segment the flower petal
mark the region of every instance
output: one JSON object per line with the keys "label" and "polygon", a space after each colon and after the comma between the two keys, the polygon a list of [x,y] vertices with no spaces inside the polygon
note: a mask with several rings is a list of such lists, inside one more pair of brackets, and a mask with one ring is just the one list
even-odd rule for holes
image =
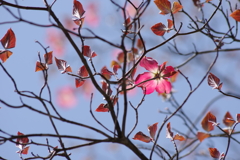
{"label": "flower petal", "polygon": [[168,78],[169,78],[173,75],[169,74],[171,73],[175,71],[173,67],[171,66],[167,66],[163,72],[164,75],[168,74],[171,76],[167,77]]}
{"label": "flower petal", "polygon": [[[139,86],[137,87],[142,87],[144,92],[144,94],[148,94],[152,93],[155,89],[157,85],[157,80],[152,80],[142,83],[141,82],[148,80],[154,77],[154,74],[150,72],[144,72],[143,74],[139,74],[136,79],[135,81],[135,85]],[[142,84],[139,84],[140,83]]]}
{"label": "flower petal", "polygon": [[172,85],[171,84],[168,80],[162,79],[157,81],[159,82],[158,83],[156,87],[156,91],[161,94],[162,93],[170,93],[172,88]]}
{"label": "flower petal", "polygon": [[140,66],[144,67],[145,69],[153,73],[157,73],[158,71],[158,65],[157,61],[156,61],[150,57],[144,57],[140,62]]}

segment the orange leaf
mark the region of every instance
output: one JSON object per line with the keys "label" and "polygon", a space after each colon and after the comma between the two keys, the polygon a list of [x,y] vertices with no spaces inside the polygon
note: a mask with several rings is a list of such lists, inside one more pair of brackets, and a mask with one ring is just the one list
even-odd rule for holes
{"label": "orange leaf", "polygon": [[207,3],[211,1],[213,0],[206,0],[206,4]]}
{"label": "orange leaf", "polygon": [[172,13],[174,14],[181,10],[183,8],[182,4],[181,6],[179,2],[173,2]]}
{"label": "orange leaf", "polygon": [[21,150],[22,155],[23,154],[28,154],[28,149],[29,151],[30,146],[28,146],[24,148]]}
{"label": "orange leaf", "polygon": [[186,138],[178,134],[176,134],[173,139],[174,140],[184,141],[185,139]]}
{"label": "orange leaf", "polygon": [[14,48],[16,44],[16,38],[14,33],[11,28],[10,28],[1,40],[2,46],[6,49]]}
{"label": "orange leaf", "polygon": [[49,52],[45,54],[44,53],[44,57],[46,64],[48,64],[49,65],[53,63],[52,60],[52,52],[54,51],[51,51]]}
{"label": "orange leaf", "polygon": [[134,138],[132,139],[136,140],[140,140],[140,141],[148,143],[152,141],[152,139],[144,134],[140,131],[134,136]]}
{"label": "orange leaf", "polygon": [[104,106],[106,106],[106,105],[102,103],[101,103],[95,111],[98,112],[108,112],[110,110]]}
{"label": "orange leaf", "polygon": [[35,73],[36,72],[44,70],[47,70],[48,68],[48,66],[44,63],[40,63],[38,60],[36,63]]}
{"label": "orange leaf", "polygon": [[171,12],[171,2],[170,2],[167,0],[155,0],[154,2],[159,9],[161,11],[159,13],[163,15],[165,15]]}
{"label": "orange leaf", "polygon": [[198,132],[197,135],[198,140],[201,142],[205,139],[209,137],[211,135],[206,133],[200,132]]}
{"label": "orange leaf", "polygon": [[211,157],[215,158],[219,158],[220,154],[220,152],[215,148],[209,148],[209,150]]}
{"label": "orange leaf", "polygon": [[213,122],[217,123],[216,122],[216,117],[210,112],[208,112],[204,118],[201,123],[204,130],[208,132],[213,130],[214,129]]}
{"label": "orange leaf", "polygon": [[148,127],[148,130],[152,139],[155,139],[155,135],[157,130],[158,121],[157,123],[155,123],[152,125]]}
{"label": "orange leaf", "polygon": [[1,59],[3,63],[13,54],[11,51],[5,50],[0,50],[0,59]]}
{"label": "orange leaf", "polygon": [[225,116],[224,117],[223,122],[226,126],[231,127],[235,122],[235,121],[229,112],[226,112]]}
{"label": "orange leaf", "polygon": [[229,15],[237,21],[240,22],[240,9],[236,10]]}
{"label": "orange leaf", "polygon": [[155,25],[151,27],[151,29],[154,33],[155,34],[159,36],[163,36],[165,33],[167,29],[165,25],[161,23],[159,23],[155,24]]}

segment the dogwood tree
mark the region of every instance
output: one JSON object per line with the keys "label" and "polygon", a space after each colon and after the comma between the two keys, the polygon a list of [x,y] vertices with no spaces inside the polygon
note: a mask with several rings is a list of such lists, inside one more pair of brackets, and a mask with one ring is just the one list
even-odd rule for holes
{"label": "dogwood tree", "polygon": [[72,1],[48,0],[38,1],[0,0],[0,39],[2,46],[0,53],[0,105],[1,122],[0,135],[1,159],[75,159],[186,159],[232,159],[238,156],[239,138],[238,123],[240,122],[238,73],[239,45],[238,24],[240,20],[239,0],[194,0],[190,1],[176,0],[138,0]]}

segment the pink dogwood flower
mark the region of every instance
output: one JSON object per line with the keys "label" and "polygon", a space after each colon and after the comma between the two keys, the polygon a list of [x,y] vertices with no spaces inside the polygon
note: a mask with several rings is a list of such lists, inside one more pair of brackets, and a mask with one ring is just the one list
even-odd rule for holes
{"label": "pink dogwood flower", "polygon": [[169,78],[175,74],[176,72],[172,66],[166,66],[166,62],[160,65],[158,65],[157,61],[156,61],[150,57],[144,57],[140,62],[140,66],[144,67],[147,70],[151,72],[145,72],[141,74],[138,75],[135,81],[135,85],[142,88],[145,95],[146,94],[151,94],[155,90],[159,93],[170,93],[172,88],[172,86],[168,79]]}

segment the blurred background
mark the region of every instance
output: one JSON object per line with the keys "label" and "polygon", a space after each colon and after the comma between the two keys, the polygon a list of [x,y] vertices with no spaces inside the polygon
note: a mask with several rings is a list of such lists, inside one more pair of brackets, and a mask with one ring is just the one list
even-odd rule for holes
{"label": "blurred background", "polygon": [[[53,51],[53,56],[66,60],[75,74],[83,64],[61,30],[51,27],[40,27],[22,22],[13,22],[17,20],[4,8],[0,5],[0,38],[11,28],[17,37],[16,47],[10,50],[14,53],[3,65],[15,80],[19,89],[23,91],[31,91],[38,94],[44,83],[43,74],[35,71],[35,67],[39,52],[42,58],[46,51],[35,41],[40,42],[45,47],[49,46],[48,51]],[[109,113],[94,112],[100,103],[105,102],[102,96],[98,93],[89,80],[79,88],[75,88],[75,77],[65,74],[61,74],[54,62],[49,68],[49,81],[54,105],[62,116],[67,119],[89,125],[108,133],[105,129],[100,126],[92,117],[90,113],[90,103],[91,93],[93,93],[92,107],[95,115],[101,123],[111,130],[113,129],[113,123]],[[95,34],[115,44],[120,44],[124,20],[122,12],[108,0],[95,1],[91,0],[82,0],[81,2],[86,12],[82,32],[86,36],[93,36],[86,28],[92,30]],[[200,122],[208,111],[214,113],[221,127],[225,127],[222,120],[228,110],[235,119],[235,114],[240,113],[239,100],[222,96],[218,91],[211,88],[205,79],[197,91],[192,94],[182,109],[193,122],[199,118],[196,124],[198,131],[206,132],[202,129]],[[25,134],[40,133],[55,133],[48,117],[24,108],[18,109],[10,108],[0,103],[0,129],[15,136],[18,131]],[[172,47],[173,41],[148,53],[147,57],[153,57],[160,65],[167,60],[167,64],[176,67],[187,61],[194,54],[187,54],[215,49],[215,45],[208,37],[200,33],[180,36],[174,38],[180,53],[187,55],[180,55],[174,52]],[[138,125],[130,136],[131,139],[139,130],[148,135],[147,127],[157,122],[161,125],[167,115],[159,112],[172,112],[176,109],[161,96],[155,92],[147,96],[138,111]],[[222,91],[238,94],[240,89],[239,81],[240,75],[238,71],[240,66],[239,50],[225,52],[219,52],[219,57],[211,72],[220,78],[223,83]],[[137,160],[138,158],[134,153],[124,146],[111,143],[103,143],[81,148],[70,151],[71,158],[85,160],[118,160],[122,159]],[[150,28],[157,23],[167,24],[167,19],[171,19],[170,15],[160,15],[159,10],[153,1],[141,17],[142,33],[147,49],[163,42],[163,38],[154,34]],[[179,68],[189,80],[194,88],[198,85],[216,55],[216,51],[205,54],[200,54]],[[99,40],[93,39],[85,39],[85,45],[91,46],[98,56],[93,58],[93,62],[98,72],[105,66],[110,69],[112,60],[116,60],[120,50],[113,47]],[[216,148],[221,152],[226,152],[227,138],[218,138],[210,138],[202,142],[194,152],[184,159],[210,159],[208,149],[209,147]],[[20,96],[14,92],[14,85],[8,76],[0,68],[0,99],[12,105],[21,105]],[[77,27],[72,20],[72,13],[73,1],[59,1],[53,5],[53,10],[65,27],[75,32],[73,28]],[[102,139],[103,136],[88,129],[54,120],[60,134]],[[183,76],[179,75],[173,85],[174,97],[178,103],[182,104],[189,92],[189,86]],[[43,11],[20,10],[22,18],[35,23],[46,25],[50,24],[48,14]],[[11,160],[20,159],[14,143],[6,142],[0,146],[0,156]],[[218,12],[212,20],[209,25],[217,31],[226,33],[229,29],[222,14]],[[193,22],[183,13],[179,12],[174,15],[177,29],[183,22],[181,33],[192,31],[187,26]],[[174,133],[181,132],[186,134],[188,130],[184,121],[179,116],[175,116],[170,120]],[[202,18],[201,11],[190,1],[182,1],[183,9],[194,18]],[[167,138],[165,128],[161,133],[158,144],[167,149],[171,155],[175,153],[174,144]],[[141,88],[136,88],[128,94],[128,98],[134,106],[138,105],[143,95]],[[135,111],[129,106],[127,120],[126,133],[130,132],[135,123],[136,118]],[[45,112],[44,108],[38,100],[22,97],[23,102],[37,109]],[[49,155],[47,147],[31,145],[29,151],[42,156]],[[232,141],[227,159],[237,159],[238,151],[238,142]],[[138,145],[148,158],[153,143],[147,144],[143,142],[132,140],[133,143]],[[27,6],[44,7],[43,1],[39,0],[32,1],[28,0],[20,0],[18,5]],[[215,9],[211,4],[203,4],[204,16],[207,20]],[[222,49],[240,48],[238,43],[225,40]],[[86,143],[85,141],[64,139],[65,147]],[[121,123],[123,110],[123,97],[119,96],[119,119]],[[33,142],[46,143],[46,137],[30,137]],[[48,138],[49,143],[54,146],[60,146],[57,138]],[[134,17],[135,9],[129,4],[127,10],[130,17]],[[223,1],[224,10],[228,9],[228,14],[230,14],[228,2]],[[13,14],[18,15],[18,9],[7,7]],[[146,70],[139,66],[135,77]],[[176,31],[164,34],[165,39],[171,37]],[[80,39],[72,35],[76,43],[81,47]],[[230,26],[236,25],[235,20],[229,17]],[[131,0],[137,7],[142,1],[140,0]],[[222,133],[219,129],[215,128],[210,134]],[[187,154],[197,143],[181,154]],[[231,0],[232,7],[240,2]],[[125,1],[115,1],[122,6]],[[47,90],[44,90],[44,96],[48,98]],[[31,156],[31,153],[22,156],[25,158]],[[101,78],[97,76],[97,82],[101,83]],[[159,159],[155,153],[152,159]],[[182,142],[176,143],[180,149]],[[15,0],[9,0],[8,3],[15,3]],[[213,0],[213,4],[218,4],[217,0]],[[112,87],[113,93],[117,92]],[[131,40],[127,45],[131,46]],[[237,125],[236,131],[240,130]],[[236,140],[240,137],[235,135]],[[55,115],[52,109],[51,114]],[[56,159],[64,159],[60,157]]]}

